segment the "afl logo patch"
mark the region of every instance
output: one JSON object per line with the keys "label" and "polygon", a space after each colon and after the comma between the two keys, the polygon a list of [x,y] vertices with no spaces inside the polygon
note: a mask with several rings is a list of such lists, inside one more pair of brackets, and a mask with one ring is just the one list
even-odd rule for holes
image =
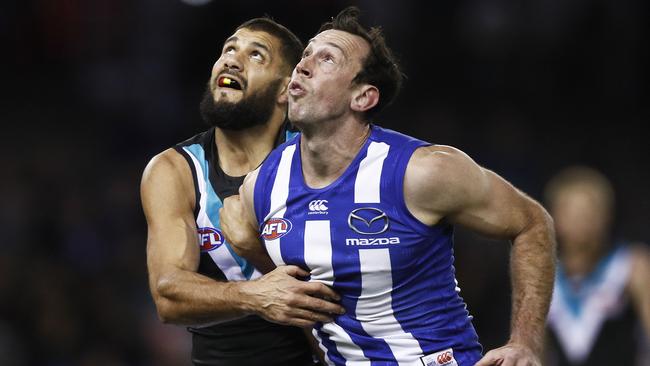
{"label": "afl logo patch", "polygon": [[288,220],[283,218],[271,218],[265,222],[261,235],[263,239],[268,240],[274,240],[280,238],[290,232],[292,227],[292,223]]}
{"label": "afl logo patch", "polygon": [[221,246],[224,242],[223,236],[221,232],[214,228],[208,227],[204,227],[198,229],[199,240],[200,246],[202,252],[208,252],[213,250]]}

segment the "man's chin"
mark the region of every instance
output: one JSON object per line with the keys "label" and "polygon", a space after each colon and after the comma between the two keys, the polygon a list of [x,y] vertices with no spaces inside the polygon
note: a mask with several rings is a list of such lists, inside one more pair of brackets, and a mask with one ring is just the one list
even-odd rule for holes
{"label": "man's chin", "polygon": [[228,89],[223,90],[215,91],[214,95],[213,100],[215,104],[223,103],[227,103],[234,104],[240,102],[243,98],[243,94],[241,91]]}

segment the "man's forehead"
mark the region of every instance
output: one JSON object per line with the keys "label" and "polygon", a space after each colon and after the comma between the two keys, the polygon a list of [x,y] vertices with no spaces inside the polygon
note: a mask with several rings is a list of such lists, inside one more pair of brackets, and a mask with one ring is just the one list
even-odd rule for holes
{"label": "man's forehead", "polygon": [[253,30],[246,28],[242,28],[237,30],[234,34],[227,39],[225,43],[231,42],[256,43],[270,51],[274,50],[276,47],[276,43],[280,41],[275,37],[268,33],[264,31],[259,30]]}
{"label": "man's forehead", "polygon": [[369,45],[365,39],[357,35],[340,30],[336,30],[330,29],[331,30],[326,30],[318,34],[308,42],[311,44],[330,44],[341,49],[345,54],[349,55],[353,54],[355,50],[360,51],[364,54],[369,50]]}

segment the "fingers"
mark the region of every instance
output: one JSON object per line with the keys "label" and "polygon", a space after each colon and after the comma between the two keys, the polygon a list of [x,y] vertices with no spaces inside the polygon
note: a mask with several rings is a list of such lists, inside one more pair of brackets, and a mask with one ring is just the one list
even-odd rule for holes
{"label": "fingers", "polygon": [[306,293],[308,294],[317,296],[326,299],[331,299],[336,301],[340,301],[340,296],[332,289],[328,286],[322,283],[318,282],[310,282],[306,284]]}
{"label": "fingers", "polygon": [[317,322],[321,322],[325,323],[334,321],[332,317],[325,314],[313,311],[302,309],[294,309],[294,317],[300,319],[309,321],[313,323]]}
{"label": "fingers", "polygon": [[326,313],[340,315],[345,313],[345,309],[338,304],[321,299],[309,296],[305,296],[305,298],[300,300],[300,304],[295,304],[301,308],[312,310],[322,313]]}
{"label": "fingers", "polygon": [[307,277],[311,274],[310,273],[297,266],[293,265],[289,265],[285,266],[279,266],[278,269],[279,270],[293,277]]}
{"label": "fingers", "polygon": [[524,352],[520,349],[515,347],[505,346],[488,352],[475,366],[540,366],[539,360],[535,356],[535,355],[529,352]]}
{"label": "fingers", "polygon": [[[334,320],[332,315],[321,312],[303,308],[298,306],[304,302],[301,300],[293,300],[283,309],[270,312],[262,315],[268,320],[282,324],[303,327],[313,327],[318,322],[326,323],[331,322]],[[301,296],[296,296],[295,299],[297,299]]]}
{"label": "fingers", "polygon": [[497,356],[497,352],[494,351],[496,350],[492,350],[487,353],[481,360],[474,365],[477,366],[494,366],[496,365],[501,366],[500,361],[501,361],[499,357]]}

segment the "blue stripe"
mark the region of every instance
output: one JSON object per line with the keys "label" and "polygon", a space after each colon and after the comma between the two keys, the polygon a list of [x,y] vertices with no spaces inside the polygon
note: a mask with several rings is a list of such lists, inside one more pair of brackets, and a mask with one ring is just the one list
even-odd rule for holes
{"label": "blue stripe", "polygon": [[337,366],[345,366],[346,361],[341,354],[337,350],[335,342],[331,341],[329,335],[321,330],[322,326],[322,323],[318,323],[314,328],[316,329],[323,345],[327,350],[327,357]]}
{"label": "blue stripe", "polygon": [[[222,201],[217,195],[209,179],[210,166],[205,157],[205,152],[203,148],[200,144],[192,144],[183,148],[190,153],[199,161],[205,182],[206,192],[207,196],[206,203],[206,213],[215,228],[221,230],[220,223],[219,210],[223,205]],[[224,244],[241,269],[244,276],[249,280],[254,272],[254,268],[248,261],[236,254],[230,245],[224,241]],[[197,205],[201,203],[198,201]]]}
{"label": "blue stripe", "polygon": [[287,130],[286,132],[285,141],[289,141],[290,140],[296,136],[298,135],[298,131],[294,132]]}

